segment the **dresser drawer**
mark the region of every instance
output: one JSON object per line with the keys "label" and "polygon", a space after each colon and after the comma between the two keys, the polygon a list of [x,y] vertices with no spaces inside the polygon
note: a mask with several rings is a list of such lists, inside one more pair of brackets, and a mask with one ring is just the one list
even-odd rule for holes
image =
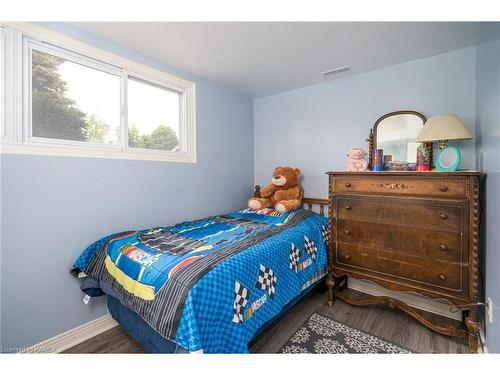
{"label": "dresser drawer", "polygon": [[356,269],[361,272],[366,271],[377,273],[389,277],[394,277],[399,279],[403,279],[410,283],[425,284],[458,292],[463,290],[462,285],[464,285],[462,278],[464,269],[468,267],[459,263],[445,262],[432,259],[425,259],[408,256],[403,255],[381,250],[365,248],[358,246],[341,243],[337,243],[335,255],[335,267],[351,267]]}
{"label": "dresser drawer", "polygon": [[335,233],[335,242],[359,246],[366,248],[379,249],[394,253],[418,257],[425,259],[433,259],[454,262],[467,261],[467,243],[459,233],[455,233],[442,231],[428,231],[416,228],[406,227],[397,225],[379,224],[376,225],[369,223],[347,220],[338,220]]}
{"label": "dresser drawer", "polygon": [[461,178],[451,178],[446,179],[440,178],[428,178],[409,177],[407,178],[399,176],[383,176],[377,177],[374,171],[375,176],[371,176],[363,178],[356,176],[350,177],[346,176],[338,177],[331,177],[331,185],[332,193],[357,193],[401,195],[428,196],[458,198],[467,196],[468,192],[467,186],[468,180]]}
{"label": "dresser drawer", "polygon": [[420,228],[428,230],[450,231],[456,233],[461,233],[467,229],[463,219],[466,215],[464,213],[466,209],[466,202],[460,203],[437,202],[430,200],[420,200],[416,203],[414,200],[394,199],[386,197],[339,196],[335,197],[333,206],[338,220],[347,220],[372,223],[375,225],[383,224],[407,226],[413,228]]}

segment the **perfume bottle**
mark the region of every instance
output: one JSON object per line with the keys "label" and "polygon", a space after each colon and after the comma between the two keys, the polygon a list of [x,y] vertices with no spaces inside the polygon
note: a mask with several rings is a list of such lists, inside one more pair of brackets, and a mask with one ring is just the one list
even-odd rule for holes
{"label": "perfume bottle", "polygon": [[422,144],[417,148],[417,152],[416,169],[418,171],[430,171],[430,154],[428,148]]}
{"label": "perfume bottle", "polygon": [[376,149],[373,156],[372,166],[372,170],[375,171],[382,171],[384,170],[383,161],[383,149]]}

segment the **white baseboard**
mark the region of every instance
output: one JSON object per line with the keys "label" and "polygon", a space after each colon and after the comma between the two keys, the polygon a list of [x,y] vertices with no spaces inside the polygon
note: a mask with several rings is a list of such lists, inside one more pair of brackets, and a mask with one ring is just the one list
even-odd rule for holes
{"label": "white baseboard", "polygon": [[349,278],[348,282],[349,288],[374,296],[381,296],[381,295],[395,298],[403,302],[412,307],[456,320],[461,321],[463,316],[460,312],[454,313],[449,310],[450,305],[423,297],[418,295],[403,292],[391,291],[372,283],[366,281]]}
{"label": "white baseboard", "polygon": [[58,335],[32,346],[21,352],[22,353],[38,353],[45,352],[59,353],[72,347],[110,329],[118,325],[118,323],[113,319],[109,313],[108,314]]}

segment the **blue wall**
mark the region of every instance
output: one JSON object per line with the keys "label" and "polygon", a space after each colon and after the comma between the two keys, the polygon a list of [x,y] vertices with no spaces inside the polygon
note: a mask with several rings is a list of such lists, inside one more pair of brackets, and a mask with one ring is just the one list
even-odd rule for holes
{"label": "blue wall", "polygon": [[[428,117],[443,113],[457,113],[476,137],[476,141],[460,141],[464,156],[463,168],[480,168],[488,173],[487,248],[486,290],[499,307],[500,262],[498,226],[500,222],[499,180],[500,92],[500,27],[486,24],[478,46],[340,79],[255,100],[243,96],[65,24],[47,23],[45,26],[125,57],[195,82],[197,86],[197,148],[198,160],[197,164],[141,161],[18,155],[1,155],[1,259],[1,307],[0,344],[5,347],[29,346],[106,314],[104,299],[92,300],[89,305],[82,305],[78,281],[68,275],[67,270],[82,249],[97,238],[116,231],[161,225],[238,209],[246,203],[254,182],[266,184],[275,165],[281,164],[302,167],[306,196],[327,196],[326,170],[343,170],[346,161],[345,152],[352,144],[364,145],[369,129],[381,114],[400,109],[416,109]],[[500,353],[500,314],[497,306],[494,325],[486,326],[489,350]]]}
{"label": "blue wall", "polygon": [[486,215],[485,228],[486,232],[485,243],[485,267],[486,295],[492,298],[494,302],[494,323],[486,323],[486,339],[488,348],[490,352],[500,353],[500,222],[500,87],[500,23],[484,23],[479,44],[477,48],[477,136],[476,140],[478,153],[477,162],[478,168],[487,173],[486,188]]}
{"label": "blue wall", "polygon": [[444,113],[457,113],[475,137],[475,141],[470,140],[455,142],[462,148],[464,159],[460,168],[478,169],[487,173],[486,188],[485,247],[484,266],[486,295],[494,299],[494,323],[486,323],[487,346],[490,352],[500,353],[500,231],[500,146],[500,23],[484,23],[479,46],[460,50],[300,89],[254,100],[254,128],[255,182],[261,184],[267,183],[274,165],[290,165],[300,167],[304,175],[303,181],[307,196],[325,197],[327,193],[327,179],[323,172],[330,170],[344,170],[346,160],[345,153],[350,146],[357,144],[364,146],[369,128],[381,114],[400,109],[415,109],[428,117]]}
{"label": "blue wall", "polygon": [[112,232],[170,224],[180,221],[241,209],[253,191],[253,103],[251,99],[147,58],[123,47],[61,24],[48,24],[47,26],[97,46],[137,61],[196,82],[197,138],[197,164],[183,163],[1,154],[1,287],[1,345],[5,347],[29,346],[106,314],[104,299],[93,299],[89,305],[83,305],[79,284],[67,271],[80,252],[93,241]]}
{"label": "blue wall", "polygon": [[[274,167],[281,164],[300,167],[304,175],[305,196],[326,197],[328,184],[324,171],[345,169],[347,150],[354,145],[367,146],[365,140],[376,119],[388,112],[404,109],[415,109],[427,117],[447,113],[457,113],[474,135],[475,126],[476,48],[472,47],[366,73],[351,76],[304,88],[257,99],[254,103],[255,182],[259,184],[267,183]],[[458,141],[463,153],[462,168],[475,168],[475,141]]]}

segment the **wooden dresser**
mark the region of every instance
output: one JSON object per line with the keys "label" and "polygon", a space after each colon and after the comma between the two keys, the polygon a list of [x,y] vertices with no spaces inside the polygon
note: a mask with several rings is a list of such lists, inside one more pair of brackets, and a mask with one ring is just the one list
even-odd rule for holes
{"label": "wooden dresser", "polygon": [[479,327],[477,305],[479,301],[478,272],[479,254],[480,190],[482,175],[474,172],[441,173],[437,172],[328,172],[329,180],[330,210],[329,214],[331,241],[329,253],[328,298],[329,306],[333,304],[335,284],[347,276],[370,281],[390,290],[416,293],[432,299],[445,300],[456,308],[464,311],[464,329],[452,327],[440,327],[427,320],[411,307],[398,300],[388,297],[376,297],[353,301],[340,291],[334,296],[356,305],[364,305],[385,303],[405,311],[433,330],[443,334],[467,337],[470,352],[477,352]]}

